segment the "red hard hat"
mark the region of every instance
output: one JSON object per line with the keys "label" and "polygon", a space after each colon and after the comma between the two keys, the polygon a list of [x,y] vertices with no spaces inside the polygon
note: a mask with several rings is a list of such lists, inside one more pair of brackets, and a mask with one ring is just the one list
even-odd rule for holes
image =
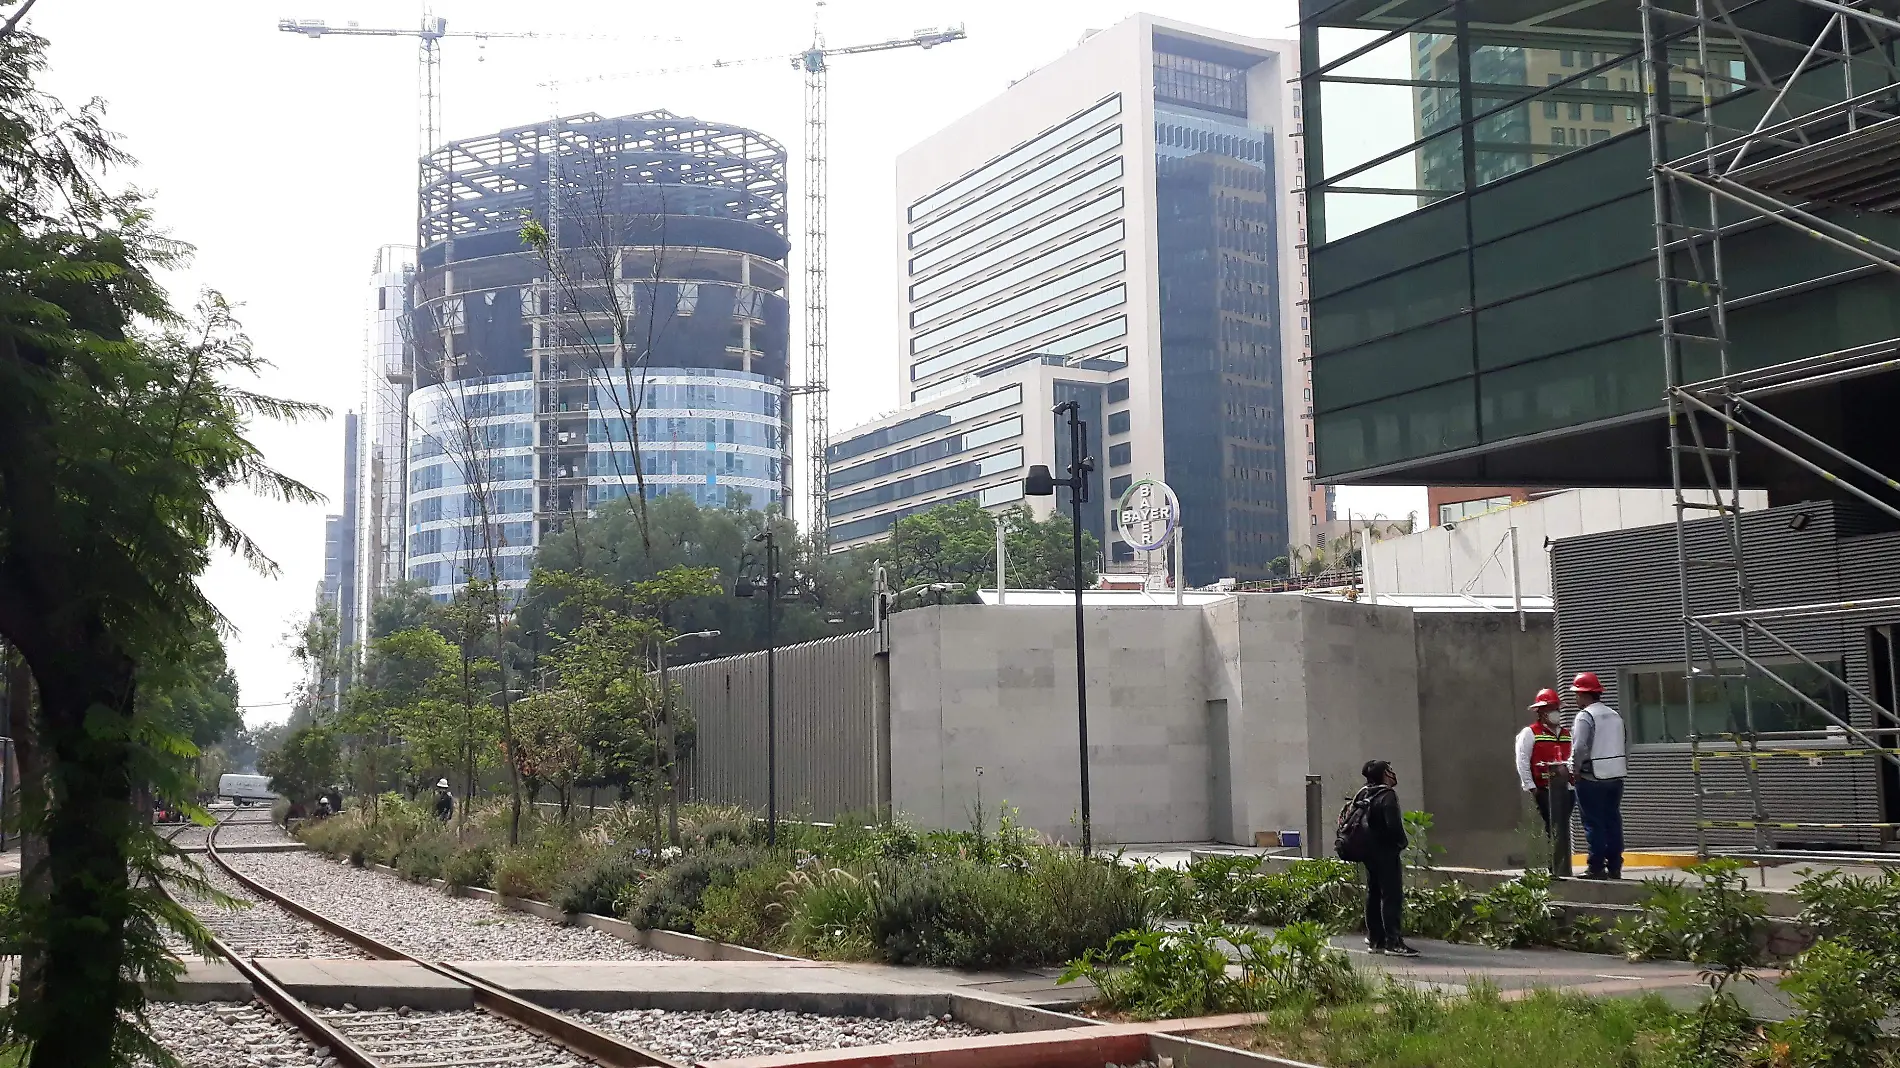
{"label": "red hard hat", "polygon": [[1554,689],[1545,688],[1538,691],[1533,701],[1528,707],[1531,711],[1546,708],[1558,708],[1562,703],[1559,695]]}
{"label": "red hard hat", "polygon": [[1593,672],[1586,671],[1578,674],[1573,681],[1569,688],[1574,693],[1589,693],[1601,695],[1604,691],[1603,687],[1598,678]]}

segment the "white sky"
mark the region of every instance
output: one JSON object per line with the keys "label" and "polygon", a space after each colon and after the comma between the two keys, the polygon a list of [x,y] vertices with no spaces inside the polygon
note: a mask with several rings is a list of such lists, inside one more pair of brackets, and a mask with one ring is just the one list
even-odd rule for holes
{"label": "white sky", "polygon": [[[342,507],[341,412],[361,407],[366,281],[378,245],[413,241],[417,64],[414,38],[305,38],[277,31],[281,16],[404,29],[418,25],[420,6],[406,0],[39,0],[29,26],[53,42],[47,89],[72,104],[97,95],[109,103],[108,121],[142,165],[126,178],[155,195],[159,221],[199,250],[193,266],[173,280],[175,300],[188,307],[198,286],[215,286],[236,302],[260,353],[275,364],[264,390],[328,405],[338,418],[296,427],[258,426],[255,435],[273,464],[328,496],[332,503],[301,508],[233,496],[228,510],[283,568],[270,580],[224,559],[205,578],[205,588],[238,629],[230,652],[252,723],[280,719],[298,676],[282,637],[309,608],[322,571],[323,515]],[[823,15],[828,43],[840,45],[907,35],[919,27],[964,22],[970,38],[945,47],[840,58],[831,75],[832,424],[842,429],[896,407],[897,316],[889,306],[896,225],[892,174],[896,155],[1076,44],[1085,30],[1104,27],[1138,10],[1256,36],[1294,37],[1294,0],[1154,0],[1141,6],[1111,0],[831,0]],[[444,135],[452,140],[581,110],[610,115],[658,109],[751,127],[784,142],[791,157],[793,226],[799,218],[798,163],[802,150],[802,81],[787,60],[698,73],[581,83],[583,77],[797,52],[810,40],[813,8],[806,0],[721,0],[711,3],[617,5],[565,0],[438,0],[434,10],[455,29],[575,35],[546,41],[452,39],[444,44]],[[1418,490],[1346,490],[1339,507],[1401,516],[1424,505]],[[566,79],[557,99],[539,82]]]}

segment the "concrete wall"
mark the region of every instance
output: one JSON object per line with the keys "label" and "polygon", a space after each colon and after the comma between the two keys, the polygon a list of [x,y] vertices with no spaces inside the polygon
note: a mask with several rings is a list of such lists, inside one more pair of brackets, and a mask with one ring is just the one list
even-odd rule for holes
{"label": "concrete wall", "polygon": [[1434,815],[1433,842],[1446,850],[1442,860],[1449,865],[1482,867],[1521,866],[1527,846],[1519,828],[1536,819],[1534,807],[1520,788],[1514,768],[1513,741],[1518,730],[1531,720],[1525,707],[1538,689],[1556,685],[1552,614],[1526,614],[1526,631],[1519,632],[1515,614],[1421,612],[1414,614],[1421,755],[1424,767],[1422,807]]}
{"label": "concrete wall", "polygon": [[[1005,802],[1020,809],[1022,821],[1049,835],[1074,840],[1079,822],[1079,769],[1072,609],[1050,607],[965,605],[914,609],[892,616],[892,774],[894,807],[926,827],[967,827],[977,798],[989,809]],[[1092,822],[1100,841],[1196,841],[1208,839],[1208,742],[1202,690],[1201,621],[1198,608],[1089,609],[1086,619],[1089,671]]]}

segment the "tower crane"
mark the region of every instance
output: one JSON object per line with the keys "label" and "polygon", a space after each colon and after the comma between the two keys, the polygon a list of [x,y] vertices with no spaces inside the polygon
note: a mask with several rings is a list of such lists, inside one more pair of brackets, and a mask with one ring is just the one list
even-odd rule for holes
{"label": "tower crane", "polygon": [[805,427],[809,461],[810,534],[821,547],[828,543],[829,402],[828,397],[828,74],[830,57],[916,47],[926,49],[966,38],[962,24],[943,29],[932,28],[915,31],[911,36],[864,44],[830,47],[815,27],[812,46],[790,59],[793,67],[805,73],[805,226],[804,263],[806,326]]}
{"label": "tower crane", "polygon": [[[790,389],[792,394],[805,396],[805,435],[810,471],[807,493],[811,516],[808,531],[822,546],[828,532],[827,497],[829,461],[828,346],[828,74],[832,57],[916,47],[928,49],[967,38],[965,27],[960,24],[946,28],[921,28],[909,36],[856,45],[829,46],[815,25],[812,45],[789,58],[791,66],[805,75],[804,199],[805,203],[804,252],[805,345],[805,382]],[[689,66],[583,77],[572,81],[581,83],[747,66],[776,57],[755,57]],[[550,80],[541,86],[556,91],[564,83]]]}

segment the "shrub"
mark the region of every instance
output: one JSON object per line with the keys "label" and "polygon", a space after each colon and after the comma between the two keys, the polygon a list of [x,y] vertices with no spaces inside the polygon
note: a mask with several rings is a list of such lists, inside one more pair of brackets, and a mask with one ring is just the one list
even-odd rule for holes
{"label": "shrub", "polygon": [[702,898],[708,887],[716,885],[730,886],[738,872],[762,863],[768,858],[759,850],[739,846],[721,846],[712,848],[691,850],[647,880],[624,906],[626,919],[642,929],[664,929],[696,934],[695,922],[702,908]]}
{"label": "shrub", "polygon": [[[1266,937],[1249,930],[1203,921],[1182,930],[1133,929],[1114,936],[1105,952],[1089,950],[1067,968],[1059,980],[1060,984],[1087,977],[1097,988],[1106,1007],[1140,1018],[1169,1018],[1266,1009],[1281,1001],[1298,1000],[1307,1004],[1333,1004],[1362,998],[1366,990],[1343,953],[1327,944],[1325,931],[1313,924],[1295,924]],[[1239,966],[1238,975],[1229,971],[1230,947]]]}
{"label": "shrub", "polygon": [[458,888],[478,887],[491,888],[495,880],[496,856],[494,849],[484,844],[457,849],[444,864],[442,877],[450,886]]}
{"label": "shrub", "polygon": [[1433,817],[1428,811],[1409,811],[1402,814],[1403,828],[1407,838],[1407,845],[1404,852],[1403,863],[1408,867],[1427,869],[1433,868],[1437,857],[1444,853],[1444,849],[1430,843],[1430,833],[1433,828]]}
{"label": "shrub", "polygon": [[1864,952],[1872,956],[1889,996],[1900,998],[1900,927],[1893,918],[1900,915],[1900,872],[1890,869],[1878,875],[1867,877],[1847,876],[1837,870],[1803,873],[1807,876],[1794,889],[1802,905],[1798,921],[1815,931],[1817,936]]}
{"label": "shrub", "polygon": [[773,891],[780,899],[768,908],[781,926],[784,944],[825,959],[866,959],[875,955],[873,923],[880,886],[876,873],[857,874],[841,868],[789,871]]}
{"label": "shrub", "polygon": [[573,836],[556,831],[546,835],[532,844],[506,850],[499,856],[494,873],[495,890],[507,896],[550,901],[559,889],[568,872],[587,863],[592,854],[592,847]]}
{"label": "shrub", "polygon": [[1404,923],[1408,934],[1454,942],[1463,940],[1471,923],[1471,891],[1460,882],[1453,880],[1434,885],[1415,882],[1404,887]]}
{"label": "shrub", "polygon": [[1251,918],[1261,923],[1277,926],[1305,922],[1317,923],[1333,931],[1353,929],[1362,922],[1364,888],[1359,866],[1335,859],[1313,858],[1293,862],[1285,872],[1266,877],[1256,891]]}
{"label": "shrub", "polygon": [[446,835],[438,835],[412,841],[403,851],[397,859],[396,867],[403,877],[413,882],[425,882],[442,877],[445,866],[456,850],[454,841]]}
{"label": "shrub", "polygon": [[879,891],[871,932],[873,943],[888,962],[965,968],[1033,966],[1067,961],[1106,944],[1117,932],[1142,925],[1145,913],[1140,875],[1116,862],[1048,848],[1031,851],[1022,871],[965,860],[929,859],[916,864],[887,863],[878,867]]}
{"label": "shrub", "polygon": [[1850,1068],[1881,1063],[1878,1053],[1883,1045],[1880,1023],[1893,1011],[1894,1001],[1887,993],[1892,977],[1881,975],[1875,958],[1871,953],[1823,938],[1796,959],[1779,984],[1799,1010],[1794,1017],[1768,1026],[1769,1041],[1786,1043],[1790,1062],[1822,1068]]}
{"label": "shrub", "polygon": [[1562,940],[1562,925],[1560,916],[1550,897],[1551,874],[1543,870],[1531,870],[1516,878],[1496,886],[1472,902],[1471,911],[1479,939],[1486,945],[1501,948],[1513,948],[1531,945],[1556,945]]}
{"label": "shrub", "polygon": [[1646,879],[1639,914],[1618,926],[1627,953],[1633,959],[1677,959],[1737,971],[1759,961],[1759,940],[1767,926],[1762,903],[1747,891],[1740,862],[1725,857],[1689,866],[1687,873],[1701,880],[1700,887],[1667,878]]}
{"label": "shrub", "polygon": [[566,912],[611,915],[616,901],[631,888],[644,881],[650,873],[644,852],[615,847],[595,855],[578,869],[567,873],[562,877],[552,902]]}

